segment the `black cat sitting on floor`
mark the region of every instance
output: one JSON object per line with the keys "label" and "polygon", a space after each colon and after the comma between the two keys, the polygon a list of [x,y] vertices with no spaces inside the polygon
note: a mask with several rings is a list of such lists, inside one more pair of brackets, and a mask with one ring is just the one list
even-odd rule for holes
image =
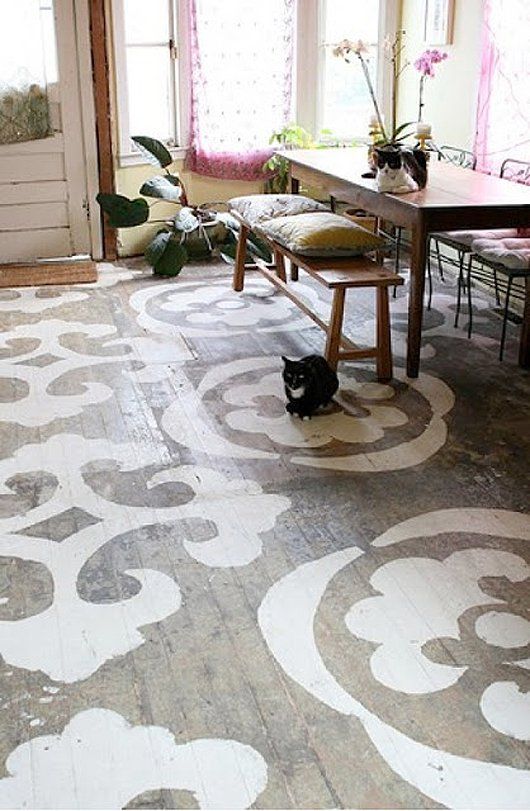
{"label": "black cat sitting on floor", "polygon": [[310,418],[319,407],[328,405],[339,386],[337,374],[329,365],[324,357],[317,355],[309,355],[297,361],[281,356],[284,363],[283,378],[285,386],[285,391],[288,401],[286,409],[289,414],[297,414],[302,419],[306,416]]}

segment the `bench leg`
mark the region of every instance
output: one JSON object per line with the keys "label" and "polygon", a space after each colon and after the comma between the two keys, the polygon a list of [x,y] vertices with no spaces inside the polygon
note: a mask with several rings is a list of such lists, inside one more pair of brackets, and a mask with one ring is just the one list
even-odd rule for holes
{"label": "bench leg", "polygon": [[290,266],[290,272],[291,280],[295,282],[298,281],[299,277],[299,270],[298,265],[297,265],[291,261]]}
{"label": "bench leg", "polygon": [[246,243],[249,230],[246,226],[241,225],[237,247],[235,264],[233,278],[233,289],[237,292],[243,291],[244,285],[246,252]]}
{"label": "bench leg", "polygon": [[276,270],[277,275],[283,282],[287,282],[285,263],[284,255],[280,252],[278,250],[274,250],[274,259]]}
{"label": "bench leg", "polygon": [[393,373],[392,364],[391,341],[388,289],[389,287],[377,287],[377,361],[376,365],[378,381],[383,382],[391,380]]}
{"label": "bench leg", "polygon": [[342,328],[344,311],[345,295],[345,288],[335,288],[333,298],[331,318],[327,332],[327,338],[325,352],[325,357],[331,367],[335,370],[337,369]]}

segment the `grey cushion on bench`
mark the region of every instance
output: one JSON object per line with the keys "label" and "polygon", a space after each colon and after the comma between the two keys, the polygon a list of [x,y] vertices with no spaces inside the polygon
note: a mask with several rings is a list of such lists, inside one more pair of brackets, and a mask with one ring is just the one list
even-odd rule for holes
{"label": "grey cushion on bench", "polygon": [[309,212],[322,211],[329,211],[327,207],[321,203],[301,195],[287,194],[256,194],[232,198],[228,202],[229,210],[237,213],[253,228],[267,220]]}

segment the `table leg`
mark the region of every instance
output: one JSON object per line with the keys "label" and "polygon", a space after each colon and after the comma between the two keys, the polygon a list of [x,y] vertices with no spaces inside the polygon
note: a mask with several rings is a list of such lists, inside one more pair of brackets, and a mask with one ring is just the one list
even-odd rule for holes
{"label": "table leg", "polygon": [[530,278],[525,278],[525,288],[526,292],[525,297],[525,303],[520,337],[519,356],[519,365],[524,368],[530,368]]}
{"label": "table leg", "polygon": [[407,375],[412,378],[417,378],[419,373],[424,291],[427,253],[427,232],[423,224],[419,223],[412,230],[409,304],[408,325],[407,362]]}
{"label": "table leg", "polygon": [[246,253],[247,238],[249,231],[248,227],[241,225],[237,244],[235,264],[233,278],[233,289],[237,292],[243,291],[244,286]]}

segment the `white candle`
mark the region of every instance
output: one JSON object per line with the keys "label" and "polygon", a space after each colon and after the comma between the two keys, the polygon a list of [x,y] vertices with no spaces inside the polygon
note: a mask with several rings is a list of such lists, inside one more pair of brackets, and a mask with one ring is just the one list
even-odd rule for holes
{"label": "white candle", "polygon": [[416,126],[416,136],[423,136],[428,138],[431,137],[432,132],[432,128],[430,124],[426,124],[424,123],[418,122]]}

